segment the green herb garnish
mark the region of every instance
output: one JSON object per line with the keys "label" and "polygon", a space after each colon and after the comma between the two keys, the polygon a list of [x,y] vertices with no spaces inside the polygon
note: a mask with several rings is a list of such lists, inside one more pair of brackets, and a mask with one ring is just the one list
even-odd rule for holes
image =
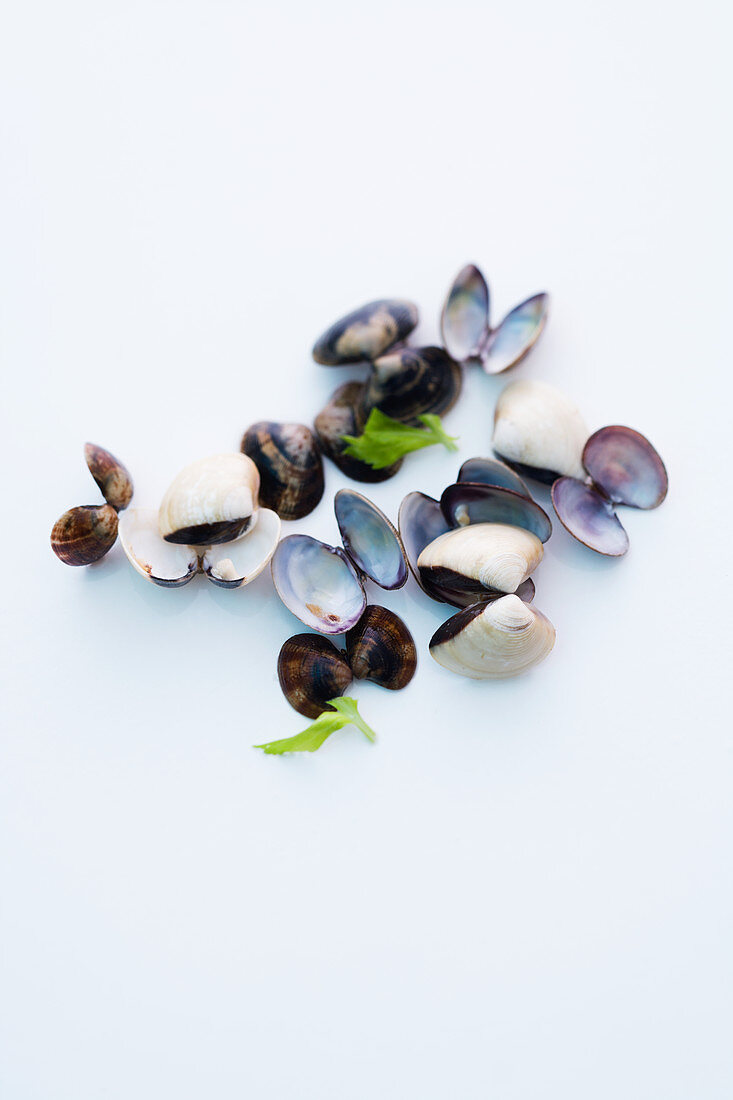
{"label": "green herb garnish", "polygon": [[329,701],[329,704],[335,711],[324,711],[313,723],[300,733],[292,737],[254,746],[261,749],[268,754],[281,754],[293,752],[315,752],[332,733],[350,724],[356,726],[372,743],[377,739],[374,732],[359,714],[356,700],[348,697],[340,697]]}
{"label": "green herb garnish", "polygon": [[409,453],[441,442],[449,451],[457,451],[456,437],[449,436],[443,429],[439,415],[423,414],[418,418],[426,427],[418,428],[406,425],[386,415],[377,409],[372,409],[361,436],[357,437],[346,435],[341,437],[348,444],[343,453],[356,458],[376,469],[380,469],[390,466]]}

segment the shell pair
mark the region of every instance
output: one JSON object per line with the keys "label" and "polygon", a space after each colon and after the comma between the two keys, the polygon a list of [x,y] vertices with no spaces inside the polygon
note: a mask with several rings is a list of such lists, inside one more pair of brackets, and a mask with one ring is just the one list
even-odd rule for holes
{"label": "shell pair", "polygon": [[338,388],[315,419],[314,426],[324,452],[348,477],[365,482],[385,481],[400,469],[401,461],[377,471],[359,460],[344,454],[343,435],[360,435],[373,408],[405,424],[418,425],[423,414],[443,414],[453,407],[460,394],[463,380],[461,367],[442,347],[409,347],[403,343],[417,325],[419,311],[413,303],[397,299],[382,299],[363,306],[337,321],[317,340],[312,353],[316,362],[328,366],[368,361],[371,370],[366,380],[347,383]]}
{"label": "shell pair", "polygon": [[554,645],[555,630],[543,614],[529,606],[534,596],[534,584],[530,576],[543,557],[543,543],[551,536],[551,522],[542,509],[532,500],[522,479],[504,464],[492,458],[474,458],[463,464],[456,483],[447,487],[439,501],[418,492],[409,493],[400,506],[399,527],[411,569],[422,589],[435,600],[462,608],[436,631],[430,643],[430,653],[440,664],[466,677],[486,679],[518,675],[544,658]]}
{"label": "shell pair", "polygon": [[120,540],[133,569],[152,582],[163,587],[180,587],[188,583],[198,572],[202,572],[217,586],[236,589],[255,579],[269,563],[280,537],[280,519],[274,511],[259,506],[260,477],[256,466],[247,455],[230,452],[201,459],[184,468],[169,486],[158,510],[137,508],[127,512],[120,522]]}
{"label": "shell pair", "polygon": [[379,605],[368,605],[358,621],[345,635],[345,650],[341,650],[328,638],[314,634],[297,634],[283,644],[278,659],[278,677],[283,694],[298,712],[314,719],[327,708],[329,700],[344,694],[354,678],[369,680],[391,690],[400,690],[410,682],[416,669],[417,653],[414,640],[403,620],[393,612]]}
{"label": "shell pair", "polygon": [[77,506],[64,513],[54,524],[51,535],[51,547],[59,559],[67,565],[82,566],[91,564],[101,559],[114,546],[118,533],[118,513],[128,507],[133,495],[133,483],[127,468],[108,451],[94,444],[86,443],[84,449],[87,465],[106,502],[102,505]]}
{"label": "shell pair", "polygon": [[552,486],[551,495],[554,509],[562,524],[574,538],[598,553],[608,556],[623,556],[629,548],[628,536],[616,513],[617,504],[646,510],[656,508],[664,501],[668,490],[668,477],[663,461],[648,439],[633,429],[619,425],[607,426],[590,435],[580,412],[564,394],[543,382],[524,380],[509,384],[496,404],[493,449],[520,471]]}
{"label": "shell pair", "polygon": [[478,361],[488,374],[498,374],[516,365],[527,355],[539,338],[547,321],[549,306],[549,295],[544,292],[536,294],[517,305],[492,329],[490,322],[490,294],[487,282],[479,268],[470,263],[460,271],[450,289],[441,316],[441,329],[444,345],[449,355],[458,362]]}

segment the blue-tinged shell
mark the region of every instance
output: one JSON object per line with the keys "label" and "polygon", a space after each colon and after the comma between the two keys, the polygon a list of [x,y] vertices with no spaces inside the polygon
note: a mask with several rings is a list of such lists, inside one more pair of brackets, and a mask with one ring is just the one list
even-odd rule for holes
{"label": "blue-tinged shell", "polygon": [[483,369],[489,374],[498,374],[514,366],[524,358],[534,345],[543,331],[547,319],[549,307],[549,294],[542,292],[531,297],[510,311],[492,332],[482,358]]}
{"label": "blue-tinged shell", "polygon": [[458,362],[479,358],[489,337],[489,321],[490,301],[489,288],[481,271],[474,264],[469,264],[460,271],[450,289],[441,316],[441,333],[447,352]]}
{"label": "blue-tinged shell", "polygon": [[341,489],[335,496],[334,509],[344,548],[358,569],[382,588],[395,589],[402,587],[407,580],[408,568],[400,537],[394,526],[379,508],[360,493],[349,489]]}

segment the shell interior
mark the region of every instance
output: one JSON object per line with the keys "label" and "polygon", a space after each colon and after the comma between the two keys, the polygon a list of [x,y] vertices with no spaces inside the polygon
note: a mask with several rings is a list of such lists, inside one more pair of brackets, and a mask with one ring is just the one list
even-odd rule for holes
{"label": "shell interior", "polygon": [[450,289],[441,316],[441,331],[443,342],[450,356],[459,362],[479,357],[489,335],[489,321],[490,301],[489,288],[481,271],[474,264],[468,264],[459,272]]}
{"label": "shell interior", "polygon": [[302,518],[312,512],[321,500],[324,489],[323,463],[317,441],[312,431],[304,424],[261,421],[250,426],[244,434],[241,445],[241,451],[252,459],[260,474],[259,503],[275,511],[282,519],[291,520]]}
{"label": "shell interior", "polygon": [[462,464],[457,477],[457,482],[464,482],[479,483],[506,488],[525,496],[529,497],[529,490],[522,478],[513,470],[503,462],[498,459],[490,457],[475,457],[467,460]]}
{"label": "shell interior", "polygon": [[354,567],[342,550],[327,545],[308,535],[290,535],[279,543],[272,560],[272,576],[278,595],[287,608],[309,627],[325,634],[338,634],[350,629],[358,620],[367,604],[363,587]]}
{"label": "shell interior", "polygon": [[360,494],[352,490],[344,489],[335,494],[334,506],[337,522],[345,550],[359,569],[383,589],[394,589],[402,587],[406,583],[408,572],[407,563],[399,535],[392,524],[376,505]]}
{"label": "shell interior", "polygon": [[156,510],[147,508],[129,508],[119,516],[119,534],[122,547],[131,565],[143,577],[163,587],[177,587],[188,583],[198,571],[198,551],[191,547],[167,542],[160,535],[158,527],[158,514]]}
{"label": "shell interior", "polygon": [[500,373],[517,364],[531,349],[543,331],[548,316],[549,296],[543,292],[531,297],[517,306],[509,312],[490,336],[482,361],[485,371],[490,374]]}
{"label": "shell interior", "polygon": [[202,561],[202,570],[211,581],[222,587],[239,587],[248,584],[258,576],[271,560],[279,540],[281,528],[281,522],[277,512],[261,507],[255,515],[255,523],[244,536],[229,543],[214,545],[206,549]]}
{"label": "shell interior", "polygon": [[629,542],[627,533],[616,515],[613,504],[592,487],[576,479],[564,477],[554,483],[551,492],[554,509],[561,522],[571,535],[591,549],[603,555],[616,557],[624,555],[628,551]]}
{"label": "shell interior", "polygon": [[597,430],[587,441],[583,453],[583,464],[595,483],[600,486],[613,502],[641,509],[653,509],[660,505],[667,495],[668,481],[666,470],[661,458],[653,446],[643,435],[626,426],[614,425]]}
{"label": "shell interior", "polygon": [[447,487],[442,494],[440,504],[446,519],[454,526],[464,526],[475,523],[498,523],[511,525],[529,530],[543,542],[548,540],[552,532],[551,521],[543,509],[532,500],[509,489],[486,484],[459,482]]}
{"label": "shell interior", "polygon": [[418,558],[423,549],[436,538],[450,530],[451,526],[446,520],[438,501],[419,491],[408,493],[401,503],[398,515],[399,531],[409,566],[418,583],[422,585],[417,563]]}

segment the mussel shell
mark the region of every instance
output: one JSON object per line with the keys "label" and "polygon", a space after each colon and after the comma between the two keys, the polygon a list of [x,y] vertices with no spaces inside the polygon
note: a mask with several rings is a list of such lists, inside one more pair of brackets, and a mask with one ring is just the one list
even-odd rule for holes
{"label": "mussel shell", "polygon": [[392,611],[379,605],[368,605],[359,621],[346,635],[346,649],[354,678],[369,680],[391,690],[400,690],[408,684],[414,675],[417,664],[417,651],[413,637],[403,620]]}
{"label": "mussel shell", "polygon": [[[446,603],[459,608],[463,608],[479,603],[490,602],[506,595],[504,591],[483,586],[480,581],[445,568],[435,568],[430,570],[424,570],[421,583],[426,593],[437,602]],[[535,586],[532,578],[528,578],[517,587],[516,594],[526,603],[531,603],[535,595]]]}
{"label": "mussel shell", "polygon": [[301,424],[260,421],[247,428],[241,443],[241,451],[252,459],[260,473],[259,501],[261,505],[274,511],[284,520],[297,520],[311,513],[321,500],[324,490],[324,478],[322,458],[315,436],[307,426]]}
{"label": "mussel shell", "polygon": [[283,694],[294,709],[308,718],[317,718],[328,706],[329,701],[343,694],[353,679],[351,667],[345,655],[327,638],[317,635],[302,633],[289,638],[283,645],[279,654],[277,666],[278,677]]}
{"label": "mussel shell", "polygon": [[515,595],[506,595],[497,601],[474,605],[456,613],[436,630],[429,644],[431,656],[444,667],[460,675],[474,679],[495,679],[512,677],[521,674],[544,659],[552,649],[555,641],[555,628],[540,611],[525,604]]}
{"label": "mussel shell", "polygon": [[441,333],[444,344],[449,355],[459,362],[479,358],[489,336],[489,320],[490,298],[488,285],[481,271],[474,264],[469,264],[460,271],[450,289],[441,316]]}
{"label": "mussel shell", "polygon": [[587,440],[583,453],[583,465],[594,481],[613,502],[641,509],[652,509],[658,507],[666,497],[668,486],[668,477],[663,461],[648,439],[629,427],[614,425],[599,429]]}
{"label": "mussel shell", "polygon": [[488,374],[498,374],[518,364],[528,353],[540,337],[546,323],[549,306],[549,294],[542,292],[531,297],[511,310],[491,333],[482,358],[482,365]]}
{"label": "mussel shell", "polygon": [[128,506],[133,496],[133,482],[128,470],[115,456],[100,446],[87,442],[84,447],[85,460],[92,475],[107,503],[119,512]]}
{"label": "mussel shell", "polygon": [[389,479],[400,469],[403,459],[388,467],[377,469],[354,457],[344,454],[347,445],[342,437],[346,435],[357,436],[361,434],[366,419],[365,382],[352,381],[341,385],[332,395],[328,403],[315,418],[314,428],[323,453],[347,476],[354,480],[366,483],[378,483]]}
{"label": "mussel shell", "polygon": [[342,549],[329,546],[307,535],[297,534],[286,537],[279,543],[271,562],[273,581],[277,592],[284,605],[308,627],[329,635],[344,633],[358,621],[366,605],[366,596],[360,579],[353,564]]}
{"label": "mussel shell", "polygon": [[277,512],[267,508],[260,508],[255,515],[255,522],[243,536],[229,543],[212,545],[206,549],[201,562],[202,571],[212,583],[224,588],[238,588],[248,584],[261,574],[272,558],[279,540],[281,529],[281,522]]}
{"label": "mussel shell", "polygon": [[552,532],[552,523],[542,508],[529,498],[506,488],[478,483],[458,482],[444,489],[440,502],[441,508],[450,526],[464,526],[474,523],[502,523],[524,528],[532,532],[544,543],[548,540]]}
{"label": "mussel shell", "polygon": [[612,502],[593,487],[574,478],[562,477],[553,484],[551,492],[554,509],[561,523],[572,536],[591,549],[603,555],[615,557],[622,556],[627,552],[629,545],[628,535],[617,516]]}
{"label": "mussel shell", "polygon": [[180,587],[190,582],[199,570],[199,558],[197,550],[193,547],[178,545],[165,541],[160,535],[158,527],[158,515],[156,509],[132,508],[125,511],[119,518],[119,537],[124,553],[135,570],[149,581],[163,587]]}
{"label": "mussel shell", "polygon": [[51,547],[58,558],[68,566],[82,566],[91,564],[102,558],[115,543],[118,532],[118,514],[110,504],[100,505],[77,506],[64,513],[54,524],[51,534]]}
{"label": "mussel shell", "polygon": [[257,508],[260,477],[256,466],[248,456],[241,453],[224,453],[197,460],[180,471],[165,493],[159,509],[159,530],[165,541],[178,544],[203,546],[233,541],[245,533],[254,522],[253,516]]}
{"label": "mussel shell", "polygon": [[465,461],[460,468],[457,478],[457,482],[479,483],[506,488],[525,496],[530,497],[529,490],[522,478],[512,469],[499,459],[488,457],[474,457]]}
{"label": "mussel shell", "polygon": [[398,515],[398,528],[409,567],[420,586],[424,588],[417,565],[417,560],[423,549],[437,537],[451,529],[442,512],[439,502],[419,491],[408,493],[401,503]]}
{"label": "mussel shell", "polygon": [[394,526],[379,508],[360,493],[349,489],[341,489],[335,496],[334,509],[344,548],[358,569],[383,589],[396,589],[402,587],[407,580],[408,568],[400,537]]}
{"label": "mussel shell", "polygon": [[418,319],[418,308],[411,302],[398,299],[384,299],[371,302],[353,311],[333,324],[315,343],[312,354],[316,362],[325,365],[338,365],[376,359],[395,344],[405,339],[416,326]]}
{"label": "mussel shell", "polygon": [[417,426],[421,415],[430,414],[441,415],[451,409],[459,397],[462,386],[462,368],[441,347],[403,347],[377,359],[373,364],[371,375],[367,381],[364,396],[366,415],[373,408],[377,408],[386,415],[405,423]]}

